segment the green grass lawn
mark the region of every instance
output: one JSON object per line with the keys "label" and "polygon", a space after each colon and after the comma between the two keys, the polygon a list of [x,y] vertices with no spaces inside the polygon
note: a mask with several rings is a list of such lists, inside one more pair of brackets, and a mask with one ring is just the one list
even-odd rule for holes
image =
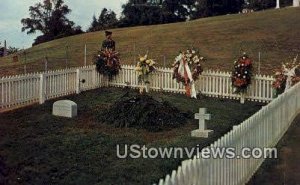
{"label": "green grass lawn", "polygon": [[[207,63],[203,65],[205,69],[217,69],[229,71],[233,65],[233,61],[245,50],[254,60],[255,70],[258,66],[258,53],[261,52],[261,69],[262,73],[272,74],[272,69],[280,67],[281,63],[290,60],[300,52],[300,37],[299,33],[300,27],[300,8],[292,8],[290,7],[277,10],[269,10],[256,12],[248,14],[239,14],[205,18],[192,21],[170,24],[116,29],[112,30],[117,44],[117,50],[120,51],[123,64],[135,64],[135,59],[139,54],[144,55],[148,50],[150,56],[158,61],[161,66],[165,65],[162,58],[166,57],[166,67],[170,67],[173,62],[174,58],[180,50],[184,50],[192,46],[199,49],[202,55],[208,59]],[[26,59],[23,54],[19,53],[19,63],[12,63],[11,56],[0,59],[0,75],[17,74],[24,72],[24,63],[27,62],[27,72],[38,71],[44,70],[44,57],[49,57],[48,69],[52,70],[60,68],[79,66],[84,65],[84,44],[87,43],[87,49],[88,53],[87,64],[92,64],[92,58],[97,52],[104,37],[102,32],[94,32],[60,39],[45,43],[28,49]],[[67,55],[69,57],[68,62],[64,59]]]}
{"label": "green grass lawn", "polygon": [[[86,185],[97,184],[101,185],[110,184],[147,184],[156,183],[167,174],[176,169],[183,159],[118,159],[116,153],[116,144],[136,144],[159,147],[194,147],[199,144],[201,148],[210,144],[232,129],[233,125],[237,125],[260,109],[262,104],[247,102],[243,105],[237,101],[217,99],[205,97],[197,100],[191,99],[184,96],[164,93],[150,93],[153,97],[162,99],[169,102],[183,112],[197,112],[200,107],[206,107],[212,115],[212,120],[208,122],[208,127],[216,132],[209,139],[190,138],[190,132],[198,127],[196,120],[190,119],[188,123],[179,128],[152,133],[131,128],[116,128],[96,122],[95,113],[106,109],[114,102],[124,94],[126,90],[115,88],[105,88],[86,92],[79,95],[73,95],[66,98],[75,101],[78,105],[79,117],[72,119],[51,116],[53,100],[41,105],[36,105],[5,113],[0,113],[0,155],[3,159],[8,172],[6,177],[10,184],[36,185],[53,184],[71,184]],[[132,89],[128,91],[135,93]]]}

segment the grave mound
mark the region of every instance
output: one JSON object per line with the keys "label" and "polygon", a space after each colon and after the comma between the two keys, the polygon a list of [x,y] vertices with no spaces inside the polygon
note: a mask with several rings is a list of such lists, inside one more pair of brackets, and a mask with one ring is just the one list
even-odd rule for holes
{"label": "grave mound", "polygon": [[179,111],[176,107],[172,106],[169,102],[161,100],[154,99],[153,97],[146,95],[127,95],[121,98],[113,104],[106,110],[98,113],[97,118],[99,122],[108,124],[113,125],[116,127],[127,128],[131,127],[139,129],[145,129],[148,131],[155,132],[169,129],[178,127],[186,123],[188,118],[192,118],[192,113],[184,113]]}

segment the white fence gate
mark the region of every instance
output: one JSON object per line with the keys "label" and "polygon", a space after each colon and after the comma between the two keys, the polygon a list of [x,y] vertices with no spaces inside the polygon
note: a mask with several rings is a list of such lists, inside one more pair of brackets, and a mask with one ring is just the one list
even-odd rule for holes
{"label": "white fence gate", "polygon": [[[140,84],[138,83],[137,74],[134,69],[136,67],[124,65],[119,75],[109,82],[107,79],[97,73],[95,66],[91,66],[54,71],[50,71],[45,73],[38,73],[6,77],[0,78],[0,111],[8,110],[22,106],[28,105],[39,102],[43,104],[46,100],[80,92],[105,86],[112,86],[121,87],[128,86],[134,88],[140,87]],[[237,99],[241,97],[233,92],[231,82],[230,73],[224,72],[205,71],[200,77],[196,84],[196,90],[201,93],[208,96]],[[185,93],[184,86],[172,79],[172,69],[168,68],[159,68],[150,78],[151,82],[150,89],[157,91],[162,91],[178,93]],[[253,82],[245,98],[253,101],[268,102],[273,99],[272,87],[273,77],[257,75],[253,78]]]}

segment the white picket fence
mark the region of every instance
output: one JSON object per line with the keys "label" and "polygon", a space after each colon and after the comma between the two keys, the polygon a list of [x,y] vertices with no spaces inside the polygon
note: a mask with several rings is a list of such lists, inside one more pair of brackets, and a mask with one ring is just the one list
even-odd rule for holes
{"label": "white picket fence", "polygon": [[[264,107],[260,111],[239,125],[235,127],[228,133],[212,144],[209,148],[235,148],[236,154],[241,156],[242,147],[259,148],[274,147],[282,137],[287,130],[294,119],[300,112],[300,83],[296,85]],[[194,157],[193,159],[183,161],[176,171],[175,170],[169,175],[159,181],[158,185],[239,185],[247,183],[249,180],[260,166],[264,160],[263,158],[256,159],[254,158],[245,159],[241,158],[228,159],[224,158],[206,159]]]}
{"label": "white picket fence", "polygon": [[[2,111],[9,110],[23,106],[29,105],[35,103],[43,103],[49,99],[60,97],[72,94],[79,93],[83,91],[97,88],[105,85],[106,80],[100,75],[96,72],[94,66],[87,66],[87,67],[67,69],[65,70],[50,71],[45,73],[38,73],[6,77],[0,78],[0,110]],[[85,79],[85,83],[79,82],[83,79]]]}
{"label": "white picket fence", "polygon": [[[200,78],[196,83],[196,90],[207,96],[224,98],[239,99],[240,95],[234,93],[231,83],[231,74],[228,72],[222,72],[214,71],[208,70],[210,71],[204,71]],[[253,79],[251,86],[248,91],[245,98],[252,101],[268,102],[273,99],[273,90],[272,85],[274,78],[269,76],[263,75],[256,75]],[[159,68],[154,74],[152,74],[149,81],[151,82],[150,89],[155,90],[160,90],[169,92],[180,93],[184,93],[185,91],[183,84],[179,84],[174,80],[172,79],[173,71],[169,68]],[[110,84],[110,85],[122,87],[124,86],[137,87],[141,87],[137,79],[137,75],[134,69],[134,66],[130,66],[124,65],[120,75],[115,78]]]}
{"label": "white picket fence", "polygon": [[[39,102],[43,104],[46,100],[80,92],[105,86],[127,87],[137,88],[142,85],[138,83],[137,74],[134,69],[136,67],[124,65],[119,75],[109,82],[108,80],[97,73],[94,66],[89,66],[55,71],[51,71],[44,73],[38,73],[6,77],[0,78],[0,111],[8,110],[22,106],[28,105]],[[230,73],[224,72],[205,71],[200,77],[196,84],[196,90],[204,95],[216,97],[236,99],[240,98],[240,95],[234,94],[231,84]],[[178,93],[185,93],[184,86],[172,79],[172,69],[168,68],[159,68],[150,78],[150,89],[157,91],[162,91]],[[257,75],[253,78],[253,82],[245,98],[253,101],[268,102],[273,99],[272,87],[273,77]],[[82,80],[86,80],[83,84]]]}

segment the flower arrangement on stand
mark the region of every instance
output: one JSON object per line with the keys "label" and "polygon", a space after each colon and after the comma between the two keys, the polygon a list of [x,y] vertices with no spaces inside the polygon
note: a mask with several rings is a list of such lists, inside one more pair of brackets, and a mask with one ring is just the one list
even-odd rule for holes
{"label": "flower arrangement on stand", "polygon": [[288,90],[291,87],[300,81],[300,79],[299,68],[300,64],[297,64],[297,57],[295,57],[292,63],[288,63],[282,64],[282,66],[280,70],[276,70],[275,73],[274,78],[275,76],[275,80],[272,85],[275,91],[275,96],[277,96]]}
{"label": "flower arrangement on stand", "polygon": [[103,75],[108,77],[110,81],[114,76],[118,75],[121,68],[120,64],[119,53],[114,51],[111,49],[106,49],[102,51],[101,50],[98,56],[96,58],[96,68],[99,73]]}
{"label": "flower arrangement on stand", "polygon": [[139,57],[139,61],[136,65],[135,70],[138,74],[138,79],[139,83],[142,83],[142,88],[141,86],[140,91],[141,95],[144,91],[145,90],[147,94],[149,91],[149,85],[150,83],[149,78],[149,74],[150,74],[156,70],[156,62],[152,59],[148,59],[148,55],[146,54],[145,56],[141,56]]}
{"label": "flower arrangement on stand", "polygon": [[283,93],[285,90],[287,77],[284,74],[282,70],[277,70],[279,71],[276,71],[274,76],[275,80],[272,85],[275,91],[275,97]]}
{"label": "flower arrangement on stand", "polygon": [[173,65],[173,78],[174,80],[175,78],[178,83],[183,83],[185,87],[186,93],[186,95],[193,98],[197,98],[197,94],[195,88],[195,81],[198,80],[200,75],[202,74],[203,70],[203,69],[200,63],[205,61],[204,57],[200,57],[198,52],[193,49],[189,49],[184,52],[180,52],[180,53],[175,59],[175,61]]}
{"label": "flower arrangement on stand", "polygon": [[234,88],[234,92],[241,95],[241,103],[244,103],[245,99],[245,95],[248,88],[251,83],[253,63],[246,53],[243,53],[243,57],[242,55],[238,60],[234,62],[234,69],[232,73],[231,80],[232,78],[232,85]]}

